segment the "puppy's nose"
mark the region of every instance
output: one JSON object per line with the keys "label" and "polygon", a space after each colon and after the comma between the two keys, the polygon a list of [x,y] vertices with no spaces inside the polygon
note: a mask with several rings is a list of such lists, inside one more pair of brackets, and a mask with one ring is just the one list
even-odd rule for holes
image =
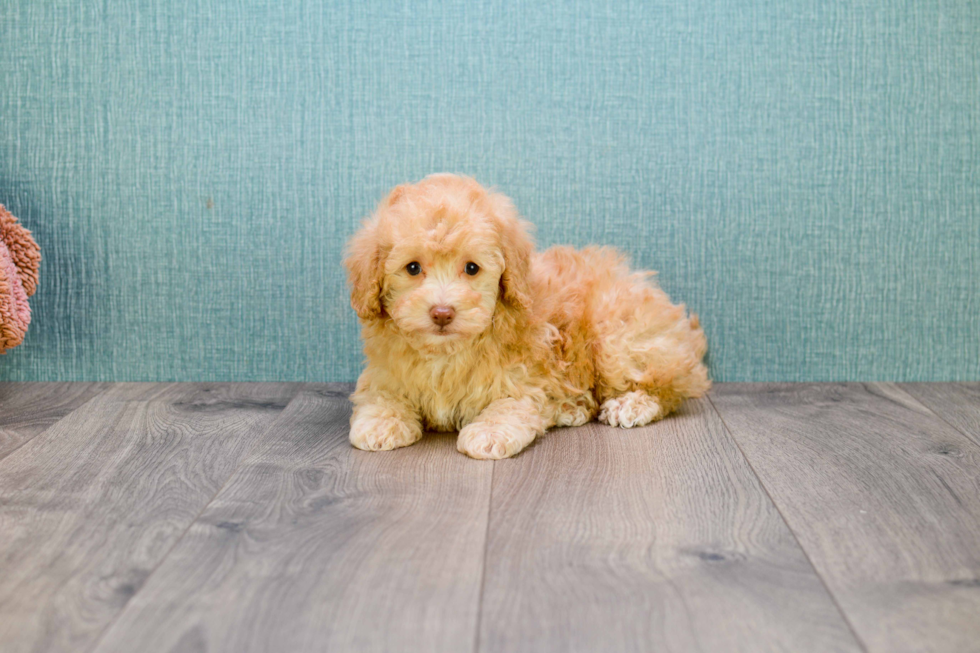
{"label": "puppy's nose", "polygon": [[443,305],[438,305],[430,308],[430,316],[433,322],[442,328],[452,322],[455,316],[455,312],[452,307]]}

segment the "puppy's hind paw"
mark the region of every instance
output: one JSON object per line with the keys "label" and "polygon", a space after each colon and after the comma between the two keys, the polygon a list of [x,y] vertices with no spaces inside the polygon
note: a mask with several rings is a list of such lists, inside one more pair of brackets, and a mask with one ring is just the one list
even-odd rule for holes
{"label": "puppy's hind paw", "polygon": [[567,400],[560,405],[555,420],[556,425],[565,427],[572,426],[580,426],[590,421],[594,415],[595,407],[595,402],[591,395],[584,395],[572,400]]}
{"label": "puppy's hind paw", "polygon": [[633,391],[606,401],[601,405],[598,421],[615,427],[630,428],[642,426],[663,417],[662,409],[657,399],[641,391]]}

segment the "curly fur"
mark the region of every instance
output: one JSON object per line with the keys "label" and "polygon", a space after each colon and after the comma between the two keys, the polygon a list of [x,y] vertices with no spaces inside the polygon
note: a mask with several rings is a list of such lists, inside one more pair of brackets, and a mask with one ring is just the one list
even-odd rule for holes
{"label": "curly fur", "polygon": [[[529,223],[521,220],[509,198],[485,189],[471,178],[445,174],[431,176],[416,184],[397,186],[350,240],[345,262],[351,286],[351,304],[361,320],[367,365],[354,391],[350,438],[355,448],[383,451],[417,442],[425,430],[459,431],[458,450],[478,459],[514,456],[550,427],[580,425],[596,417],[612,426],[635,427],[665,417],[686,398],[701,396],[711,385],[702,360],[708,346],[695,316],[688,317],[684,306],[673,305],[647,272],[632,272],[621,253],[606,247],[555,247],[535,254]],[[453,306],[456,318],[440,329],[428,315],[434,305]],[[423,272],[412,277],[405,266],[418,262]],[[474,277],[464,272],[469,261],[480,266]]]}
{"label": "curly fur", "polygon": [[22,343],[31,319],[31,313],[27,298],[33,295],[37,287],[40,258],[40,251],[30,232],[17,222],[16,218],[0,204],[0,354]]}

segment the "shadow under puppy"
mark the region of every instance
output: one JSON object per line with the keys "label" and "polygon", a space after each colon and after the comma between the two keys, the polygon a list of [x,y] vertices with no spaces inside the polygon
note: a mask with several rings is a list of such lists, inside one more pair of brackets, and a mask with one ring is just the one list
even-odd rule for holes
{"label": "shadow under puppy", "polygon": [[631,272],[623,255],[610,248],[554,247],[536,254],[526,223],[506,196],[484,189],[474,179],[441,173],[413,185],[396,186],[349,242],[345,263],[352,288],[351,302],[360,319],[367,363],[353,394],[350,443],[363,450],[386,450],[414,444],[426,430],[459,431],[458,450],[474,458],[497,459],[516,455],[549,427],[581,425],[597,416],[600,422],[625,428],[641,426],[666,416],[686,398],[702,396],[711,386],[703,360],[707,342],[695,316],[690,317],[651,280],[652,272]]}

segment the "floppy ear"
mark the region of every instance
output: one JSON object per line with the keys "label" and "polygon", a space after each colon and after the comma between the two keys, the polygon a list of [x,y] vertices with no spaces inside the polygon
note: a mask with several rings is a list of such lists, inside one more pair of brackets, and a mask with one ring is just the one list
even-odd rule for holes
{"label": "floppy ear", "polygon": [[[380,244],[381,236],[378,212],[373,217],[364,221],[361,229],[347,242],[345,264],[351,288],[351,305],[361,319],[372,319],[381,317],[384,313],[381,298],[384,275],[384,263],[387,255]],[[391,190],[378,206],[378,211],[390,208],[401,200],[407,193],[410,185],[402,184]]]}
{"label": "floppy ear", "polygon": [[506,304],[525,311],[531,309],[530,278],[530,262],[534,249],[534,242],[529,232],[534,228],[531,224],[521,219],[510,199],[498,193],[493,193],[489,197],[498,226],[504,260],[504,270],[501,277],[501,299]]}
{"label": "floppy ear", "polygon": [[361,319],[380,318],[383,313],[381,302],[381,296],[383,277],[383,265],[378,238],[378,227],[376,217],[364,222],[361,229],[348,241],[344,263],[348,273],[348,277],[351,288],[351,305]]}

